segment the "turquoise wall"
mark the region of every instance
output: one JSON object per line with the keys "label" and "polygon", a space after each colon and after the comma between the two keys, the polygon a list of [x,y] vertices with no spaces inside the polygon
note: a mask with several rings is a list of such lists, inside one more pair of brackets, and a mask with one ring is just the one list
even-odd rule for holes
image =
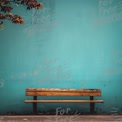
{"label": "turquoise wall", "polygon": [[[108,112],[110,113],[112,109],[116,108],[120,113],[122,110],[122,98],[121,91],[122,87],[121,83],[122,79],[122,0],[91,0],[70,0],[43,0],[44,7],[38,11],[34,10],[28,11],[22,6],[16,7],[17,12],[21,15],[25,21],[25,25],[12,24],[11,22],[7,21],[4,22],[5,29],[0,31],[0,97],[1,95],[0,104],[0,113],[15,112],[19,113],[32,111],[32,104],[25,104],[24,101],[25,100],[33,97],[25,97],[25,89],[28,88],[93,88],[98,88],[102,90],[102,96],[95,99],[103,99],[105,104],[96,104],[96,112]],[[85,111],[89,109],[89,104],[48,104],[39,104],[38,109],[41,110],[45,110],[54,109],[58,107],[63,107],[70,108],[73,110],[81,110]]]}

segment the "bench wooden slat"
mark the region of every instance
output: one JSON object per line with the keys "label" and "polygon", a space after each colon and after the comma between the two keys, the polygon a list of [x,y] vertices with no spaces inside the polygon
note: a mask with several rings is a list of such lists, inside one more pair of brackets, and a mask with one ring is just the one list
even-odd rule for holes
{"label": "bench wooden slat", "polygon": [[103,100],[25,100],[26,103],[39,103],[37,102],[44,103],[103,103]]}
{"label": "bench wooden slat", "polygon": [[70,92],[66,91],[68,92],[63,91],[63,92],[58,91],[56,92],[50,91],[46,92],[36,91],[29,91],[31,92],[27,91],[26,92],[26,96],[101,96],[101,93],[99,92],[94,92],[96,93],[92,92],[79,92],[81,91],[74,92],[68,91]]}
{"label": "bench wooden slat", "polygon": [[61,92],[65,91],[63,92],[86,92],[84,93],[89,92],[87,93],[91,92],[93,93],[93,92],[97,93],[95,92],[99,93],[97,92],[101,93],[101,89],[72,89],[58,88],[28,88],[27,87],[26,92],[34,92],[39,91],[46,92],[50,91],[49,92],[53,91],[53,92],[57,91]]}

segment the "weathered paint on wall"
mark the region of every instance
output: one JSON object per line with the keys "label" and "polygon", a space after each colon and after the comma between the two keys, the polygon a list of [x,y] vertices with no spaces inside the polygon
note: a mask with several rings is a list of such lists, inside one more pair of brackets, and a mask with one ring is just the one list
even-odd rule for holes
{"label": "weathered paint on wall", "polygon": [[[35,88],[100,88],[102,91],[102,95],[99,99],[103,99],[105,104],[96,104],[96,111],[101,112],[111,112],[112,109],[116,108],[120,113],[122,110],[122,98],[121,91],[122,87],[121,83],[122,79],[122,34],[121,36],[122,28],[122,0],[91,0],[76,0],[42,0],[44,5],[43,9],[36,11],[34,10],[30,11],[26,11],[23,6],[20,12],[18,8],[16,8],[20,13],[23,17],[25,21],[25,25],[15,25],[7,21],[5,23],[5,29],[0,32],[0,97],[1,95],[0,104],[0,113],[13,112],[25,112],[32,111],[32,104],[25,104],[24,100],[32,97],[25,97],[25,89],[30,87]],[[39,110],[47,110],[50,108],[54,108],[62,106],[77,110],[81,110],[85,111],[89,108],[88,104],[46,104],[42,104],[44,105],[39,104]]]}

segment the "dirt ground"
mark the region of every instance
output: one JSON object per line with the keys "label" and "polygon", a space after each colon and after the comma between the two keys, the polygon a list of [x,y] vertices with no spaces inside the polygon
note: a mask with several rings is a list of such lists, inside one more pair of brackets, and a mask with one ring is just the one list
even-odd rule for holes
{"label": "dirt ground", "polygon": [[40,115],[36,116],[34,115],[28,116],[24,115],[26,116],[0,116],[0,122],[109,122],[107,121],[112,122],[122,122],[122,115],[75,115],[71,116],[71,115],[64,116],[56,115],[58,116],[54,115]]}

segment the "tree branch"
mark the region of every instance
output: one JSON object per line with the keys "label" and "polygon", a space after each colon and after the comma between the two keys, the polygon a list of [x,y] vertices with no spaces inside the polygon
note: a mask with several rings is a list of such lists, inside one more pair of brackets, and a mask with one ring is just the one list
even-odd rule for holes
{"label": "tree branch", "polygon": [[3,24],[4,19],[6,19],[10,20],[14,23],[18,23],[23,24],[24,22],[20,16],[18,15],[14,15],[14,16],[11,14],[5,14],[5,15],[1,13],[5,13],[8,12],[8,13],[12,11],[13,8],[11,4],[10,3],[20,4],[25,5],[27,6],[27,10],[29,10],[33,8],[38,9],[39,9],[44,5],[41,3],[37,3],[37,0],[0,0],[0,8],[1,6],[0,15],[0,25]]}

